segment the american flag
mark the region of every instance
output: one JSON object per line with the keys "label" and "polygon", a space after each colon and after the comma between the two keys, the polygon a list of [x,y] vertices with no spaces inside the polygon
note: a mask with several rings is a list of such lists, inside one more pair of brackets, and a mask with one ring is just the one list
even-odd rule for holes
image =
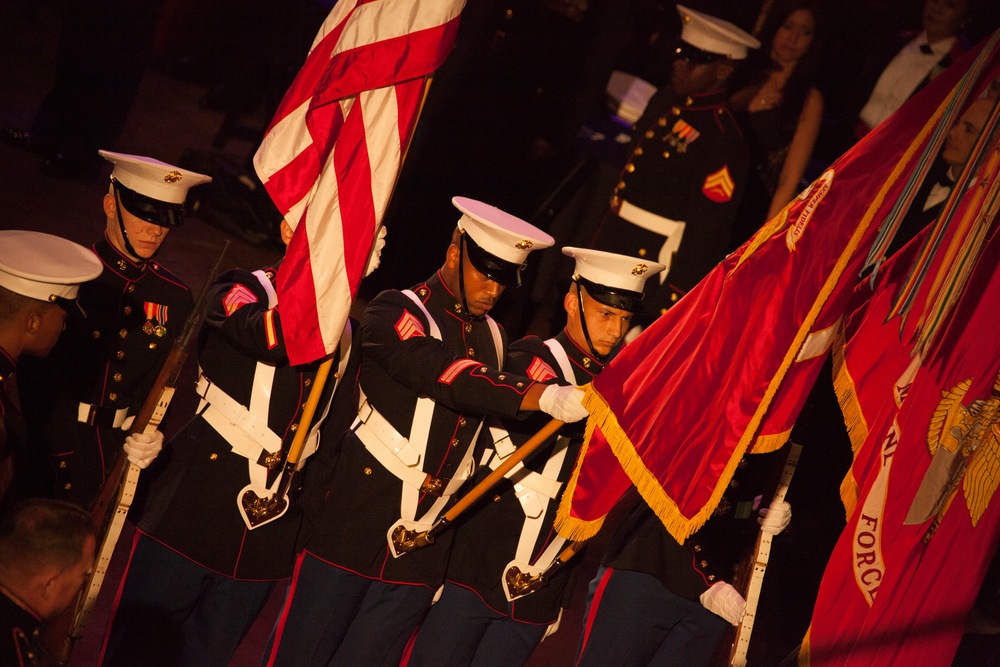
{"label": "american flag", "polygon": [[452,46],[465,0],[339,0],[321,27],[304,64],[283,99],[254,158],[255,169],[269,194],[295,232],[278,273],[277,286],[284,338],[291,364],[307,363],[326,356],[336,348],[401,167],[403,154],[414,129],[424,91],[425,78],[443,62]]}

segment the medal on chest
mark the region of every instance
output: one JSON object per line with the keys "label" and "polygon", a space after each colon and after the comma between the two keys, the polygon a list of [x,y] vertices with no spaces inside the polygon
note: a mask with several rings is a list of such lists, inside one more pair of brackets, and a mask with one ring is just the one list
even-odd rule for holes
{"label": "medal on chest", "polygon": [[146,321],[143,325],[142,330],[147,335],[154,335],[158,337],[162,337],[166,335],[167,331],[166,324],[168,317],[168,306],[149,302],[144,302],[144,312],[146,316]]}
{"label": "medal on chest", "polygon": [[700,135],[698,131],[688,123],[682,119],[678,119],[675,123],[670,132],[664,135],[662,140],[668,144],[681,154],[685,153],[689,145],[695,141]]}

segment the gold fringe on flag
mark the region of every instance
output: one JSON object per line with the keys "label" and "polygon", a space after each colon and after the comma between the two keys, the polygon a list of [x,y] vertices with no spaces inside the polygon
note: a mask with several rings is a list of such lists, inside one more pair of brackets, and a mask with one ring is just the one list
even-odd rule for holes
{"label": "gold fringe on flag", "polygon": [[[612,451],[646,503],[652,508],[671,535],[681,544],[710,518],[721,499],[741,459],[752,442],[756,442],[761,422],[806,339],[843,274],[851,257],[856,253],[871,223],[880,210],[889,191],[903,172],[927,137],[940,113],[940,108],[937,114],[928,121],[902,155],[861,219],[813,301],[781,363],[769,382],[766,391],[733,451],[707,503],[692,517],[686,517],[673,500],[666,495],[661,483],[645,465],[608,404],[592,385],[587,390],[584,404],[590,412],[584,444],[575,469],[559,507],[556,522],[558,534],[570,540],[586,540],[597,533],[605,518],[586,521],[572,517],[570,509],[587,449],[595,426],[599,426]],[[730,278],[739,270],[738,266],[731,271]],[[822,178],[836,178],[828,173]],[[761,240],[767,237],[761,232]]]}
{"label": "gold fringe on flag", "polygon": [[588,521],[573,517],[570,512],[572,499],[577,486],[578,478],[597,422],[604,419],[606,415],[610,414],[610,410],[606,403],[593,389],[591,382],[585,390],[585,395],[583,403],[590,413],[586,426],[584,442],[579,453],[572,475],[565,489],[557,511],[555,522],[558,534],[570,541],[583,541],[594,537],[600,530],[603,525],[605,516]]}
{"label": "gold fringe on flag", "polygon": [[800,645],[798,656],[798,667],[810,667],[811,663],[811,654],[810,639],[811,625],[807,630],[803,639]]}
{"label": "gold fringe on flag", "polygon": [[[843,321],[838,326],[838,330],[832,347],[833,381],[834,388],[851,443],[852,453],[855,458],[859,449],[868,437],[869,430],[857,394],[857,387],[846,364],[845,355],[845,339]],[[847,517],[852,516],[858,500],[858,484],[849,468],[840,486],[840,495]]]}
{"label": "gold fringe on flag", "polygon": [[788,441],[792,428],[776,434],[758,436],[756,440],[749,450],[749,454],[764,454],[776,451],[782,447]]}

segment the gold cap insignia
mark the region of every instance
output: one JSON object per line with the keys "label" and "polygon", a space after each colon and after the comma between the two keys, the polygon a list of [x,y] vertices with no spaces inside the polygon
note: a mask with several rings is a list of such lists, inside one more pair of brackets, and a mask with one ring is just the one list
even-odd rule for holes
{"label": "gold cap insignia", "polygon": [[533,245],[532,241],[528,240],[523,240],[515,244],[515,247],[521,250],[526,250],[531,249]]}
{"label": "gold cap insignia", "polygon": [[180,181],[182,178],[182,174],[176,170],[172,170],[164,176],[164,181],[171,184]]}
{"label": "gold cap insignia", "polygon": [[640,263],[634,267],[631,273],[636,276],[642,275],[648,271],[648,266],[644,264]]}

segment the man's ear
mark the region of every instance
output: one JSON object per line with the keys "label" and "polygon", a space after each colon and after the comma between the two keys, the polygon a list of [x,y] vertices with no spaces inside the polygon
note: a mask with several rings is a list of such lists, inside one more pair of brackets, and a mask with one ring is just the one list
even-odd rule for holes
{"label": "man's ear", "polygon": [[27,314],[25,318],[25,331],[28,333],[33,335],[38,333],[42,327],[44,316],[42,312],[38,309],[32,308]]}
{"label": "man's ear", "polygon": [[460,260],[460,251],[458,246],[454,244],[450,244],[446,253],[446,264],[451,270],[458,271]]}
{"label": "man's ear", "polygon": [[570,289],[564,297],[564,309],[569,316],[577,313],[579,306],[577,295],[573,285],[571,285]]}
{"label": "man's ear", "polygon": [[290,242],[294,233],[294,230],[284,217],[281,221],[279,229],[281,241],[287,246]]}
{"label": "man's ear", "polygon": [[61,581],[61,575],[58,569],[52,568],[47,568],[44,573],[37,576],[37,591],[42,600],[47,603],[55,598],[59,592]]}
{"label": "man's ear", "polygon": [[114,194],[108,193],[104,195],[103,202],[103,210],[107,218],[112,219],[116,219],[116,209],[117,205]]}
{"label": "man's ear", "polygon": [[725,60],[727,61],[721,61],[717,64],[716,73],[717,82],[721,84],[727,81],[734,71],[735,68],[731,61]]}

